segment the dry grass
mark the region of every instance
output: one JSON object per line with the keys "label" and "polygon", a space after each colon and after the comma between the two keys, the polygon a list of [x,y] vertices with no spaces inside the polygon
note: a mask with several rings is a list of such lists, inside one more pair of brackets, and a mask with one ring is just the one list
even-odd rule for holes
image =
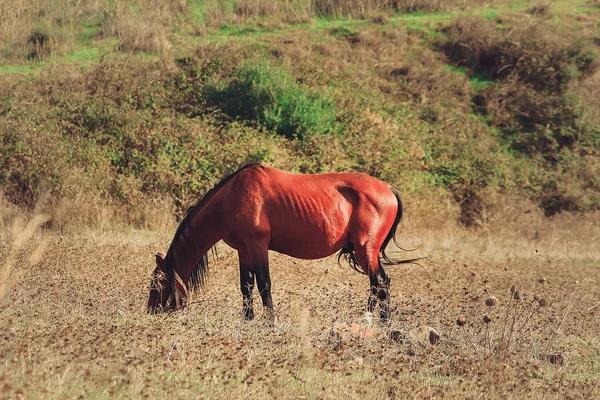
{"label": "dry grass", "polygon": [[47,60],[56,55],[63,55],[75,49],[78,41],[91,29],[95,30],[92,40],[101,40],[115,38],[119,40],[119,49],[126,51],[164,52],[171,47],[175,32],[182,28],[189,28],[195,32],[202,32],[207,27],[212,27],[233,23],[238,24],[265,18],[275,24],[305,21],[318,17],[357,17],[366,18],[399,12],[430,11],[442,11],[480,7],[490,2],[481,0],[349,0],[341,2],[326,0],[311,1],[305,0],[284,1],[276,0],[208,1],[199,2],[183,0],[174,2],[161,0],[146,1],[116,2],[105,0],[82,1],[64,0],[60,1],[0,0],[0,58],[18,63],[24,59]]}
{"label": "dry grass", "polygon": [[[41,217],[28,220],[16,215],[6,219],[13,232],[3,235],[0,247],[2,266],[11,265],[6,294],[0,298],[1,327],[0,348],[3,395],[10,397],[99,397],[109,394],[129,397],[192,396],[288,397],[335,398],[342,396],[369,398],[418,396],[456,398],[473,397],[592,398],[600,394],[595,375],[600,345],[597,319],[600,299],[597,244],[598,224],[584,219],[520,222],[540,231],[540,239],[478,235],[455,226],[433,231],[411,212],[398,235],[402,242],[424,241],[425,268],[388,268],[392,278],[393,324],[388,327],[368,324],[364,316],[368,284],[364,277],[337,265],[334,258],[317,261],[300,261],[272,253],[271,268],[278,322],[272,329],[265,324],[259,312],[254,322],[244,322],[240,316],[241,298],[238,292],[236,255],[230,248],[219,244],[219,259],[214,261],[207,290],[194,298],[189,310],[169,316],[146,316],[144,312],[154,251],[167,248],[171,232],[124,232],[61,234],[36,230]],[[567,239],[576,243],[576,256],[553,251],[553,246]],[[521,252],[512,248],[516,240],[539,251]],[[408,200],[407,210],[416,210]],[[505,229],[512,230],[510,217]]]}

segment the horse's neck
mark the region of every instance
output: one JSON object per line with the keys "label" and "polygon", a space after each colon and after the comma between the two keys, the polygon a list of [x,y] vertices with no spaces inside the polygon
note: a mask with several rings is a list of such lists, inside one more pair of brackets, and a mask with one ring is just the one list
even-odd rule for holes
{"label": "horse's neck", "polygon": [[215,195],[200,209],[193,214],[189,222],[175,237],[167,255],[168,262],[171,262],[174,269],[180,276],[187,283],[193,269],[198,263],[203,255],[222,238],[221,228],[222,214],[220,205],[219,196]]}

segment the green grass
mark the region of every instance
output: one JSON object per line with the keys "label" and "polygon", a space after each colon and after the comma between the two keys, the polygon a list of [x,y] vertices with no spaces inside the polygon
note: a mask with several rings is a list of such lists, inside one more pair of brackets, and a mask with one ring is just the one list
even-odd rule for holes
{"label": "green grass", "polygon": [[218,83],[209,90],[208,98],[220,105],[225,112],[233,117],[248,120],[255,120],[266,128],[289,138],[302,138],[306,135],[327,133],[332,132],[336,129],[335,115],[335,106],[326,95],[311,91],[301,87],[289,73],[265,63],[256,64],[252,63],[246,63],[238,70],[236,78],[232,83]]}
{"label": "green grass", "polygon": [[189,6],[191,10],[191,15],[192,19],[195,23],[200,25],[205,23],[206,19],[206,10],[204,2],[200,0],[189,1]]}
{"label": "green grass", "polygon": [[38,72],[46,65],[42,62],[25,64],[0,64],[0,75],[27,75]]}
{"label": "green grass", "polygon": [[82,26],[82,30],[77,37],[77,40],[82,43],[87,43],[93,41],[94,37],[97,35],[98,31],[97,27],[92,25],[87,24],[83,24]]}
{"label": "green grass", "polygon": [[84,49],[77,50],[68,54],[63,57],[63,61],[66,63],[71,64],[75,63],[88,64],[91,62],[98,60],[101,53],[101,48],[86,48]]}
{"label": "green grass", "polygon": [[[476,75],[472,77],[469,77],[469,82],[470,80],[472,86],[475,91],[478,91],[485,87],[494,81],[485,76],[481,75]],[[453,65],[445,64],[444,68],[448,70],[463,76],[467,76],[468,72],[467,68],[463,67],[458,67]]]}

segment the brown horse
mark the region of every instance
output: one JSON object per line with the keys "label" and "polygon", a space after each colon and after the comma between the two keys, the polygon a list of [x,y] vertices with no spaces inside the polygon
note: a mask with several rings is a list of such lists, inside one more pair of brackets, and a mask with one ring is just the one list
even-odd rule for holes
{"label": "brown horse", "polygon": [[367,308],[371,313],[379,300],[382,320],[388,320],[390,279],[382,267],[382,260],[388,264],[410,263],[415,260],[392,260],[385,254],[385,248],[392,239],[402,215],[402,204],[397,191],[387,184],[362,173],[336,173],[305,175],[289,173],[270,167],[250,163],[225,178],[203,196],[188,212],[178,227],[166,256],[158,253],[148,304],[148,312],[155,312],[160,309],[173,309],[185,306],[189,291],[203,286],[208,268],[207,253],[220,239],[237,251],[239,258],[241,291],[243,296],[243,314],[246,320],[253,319],[252,295],[255,279],[268,317],[273,315],[268,249],[302,259],[316,259],[326,257],[340,251],[338,261],[343,255],[353,268],[370,276],[371,294]]}

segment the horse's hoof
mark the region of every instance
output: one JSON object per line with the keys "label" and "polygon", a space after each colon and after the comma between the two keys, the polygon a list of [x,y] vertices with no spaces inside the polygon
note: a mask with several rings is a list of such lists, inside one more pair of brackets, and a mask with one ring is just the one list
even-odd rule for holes
{"label": "horse's hoof", "polygon": [[269,311],[271,312],[265,312],[264,318],[268,327],[274,327],[277,321],[277,318],[273,311]]}
{"label": "horse's hoof", "polygon": [[367,324],[370,328],[372,326],[373,314],[373,313],[368,311],[366,312],[365,313],[365,319],[367,323]]}
{"label": "horse's hoof", "polygon": [[390,318],[389,317],[389,313],[384,311],[381,311],[380,314],[380,323],[383,324],[390,324],[391,322]]}
{"label": "horse's hoof", "polygon": [[249,309],[251,310],[244,310],[243,314],[244,316],[244,320],[249,321],[255,320],[254,319],[254,314],[253,310]]}

